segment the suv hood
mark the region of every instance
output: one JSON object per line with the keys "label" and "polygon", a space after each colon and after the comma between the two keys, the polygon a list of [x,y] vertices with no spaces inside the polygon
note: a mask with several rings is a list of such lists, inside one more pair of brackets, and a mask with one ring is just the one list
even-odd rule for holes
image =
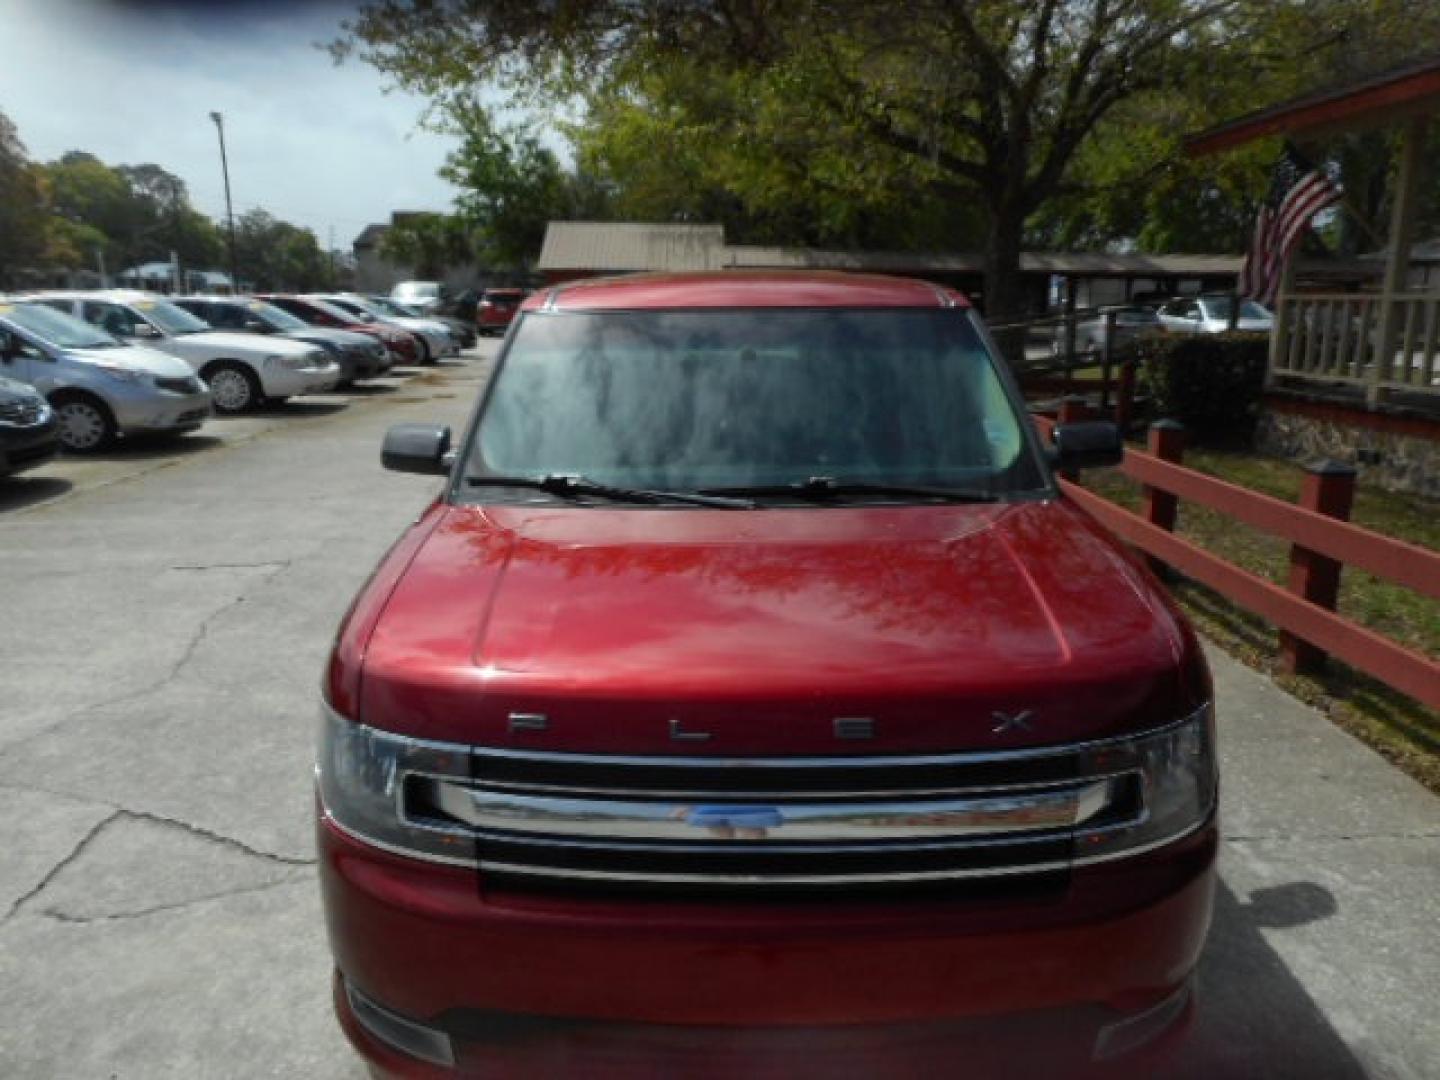
{"label": "suv hood", "polygon": [[153,348],[139,345],[125,345],[98,349],[66,349],[66,355],[78,361],[135,370],[162,377],[187,377],[193,374],[192,368],[182,360]]}
{"label": "suv hood", "polygon": [[[517,743],[507,724],[511,712],[544,714],[549,731],[521,737],[532,749],[642,753],[769,754],[994,749],[1098,738],[1175,719],[1184,705],[1181,672],[1194,645],[1152,582],[1094,524],[1067,504],[1050,502],[993,506],[828,508],[745,511],[539,508],[508,506],[446,508],[395,586],[366,647],[360,685],[360,720],[416,736],[503,746]],[[873,718],[873,740],[836,742],[835,718]],[[672,741],[670,721],[711,736],[703,742]]]}

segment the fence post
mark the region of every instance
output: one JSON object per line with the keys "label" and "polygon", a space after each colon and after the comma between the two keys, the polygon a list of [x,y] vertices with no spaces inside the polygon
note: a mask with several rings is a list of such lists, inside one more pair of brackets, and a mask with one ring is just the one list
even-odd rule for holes
{"label": "fence post", "polygon": [[1109,311],[1104,315],[1101,359],[1102,377],[1099,405],[1102,411],[1110,409],[1111,388],[1113,345],[1117,322],[1117,312]]}
{"label": "fence post", "polygon": [[[1353,500],[1356,470],[1347,464],[1326,460],[1307,466],[1299,502],[1301,507],[1342,520],[1349,520]],[[1295,543],[1290,552],[1289,591],[1332,612],[1336,607],[1343,564]],[[1281,631],[1280,640],[1283,667],[1290,674],[1318,673],[1326,667],[1327,653],[1285,631]]]}
{"label": "fence post", "polygon": [[1133,413],[1137,362],[1133,356],[1122,361],[1120,371],[1114,418],[1123,435],[1128,431]]}
{"label": "fence post", "polygon": [[[1162,460],[1176,464],[1182,463],[1186,434],[1184,426],[1177,421],[1165,419],[1150,424],[1147,435],[1147,451]],[[1143,484],[1144,517],[1150,523],[1170,532],[1174,531],[1177,519],[1178,499],[1177,495]],[[1147,561],[1157,576],[1170,577],[1170,569],[1163,561],[1147,555]]]}
{"label": "fence post", "polygon": [[1075,278],[1066,276],[1065,281],[1063,371],[1063,392],[1068,395],[1073,391],[1072,368],[1075,361],[1076,331],[1076,308],[1077,298]]}

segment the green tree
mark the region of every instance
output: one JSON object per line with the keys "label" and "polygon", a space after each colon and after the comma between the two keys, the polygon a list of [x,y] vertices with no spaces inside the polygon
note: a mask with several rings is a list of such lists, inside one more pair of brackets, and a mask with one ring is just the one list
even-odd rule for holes
{"label": "green tree", "polygon": [[313,232],[284,221],[260,208],[243,213],[236,221],[236,243],[240,277],[245,285],[252,285],[259,291],[313,291],[331,287],[334,278],[330,258],[321,248]]}
{"label": "green tree", "polygon": [[459,137],[460,143],[441,169],[441,175],[459,188],[455,216],[447,242],[471,248],[479,262],[494,266],[521,268],[534,264],[549,221],[602,214],[603,194],[563,167],[556,155],[533,134],[521,129],[503,129],[495,124],[484,107],[462,95],[451,99],[445,108],[445,126]]}
{"label": "green tree", "polygon": [[30,163],[24,146],[14,125],[4,113],[0,111],[0,238],[0,286],[10,283],[17,270],[33,266],[42,259],[45,246],[45,214],[43,204],[43,185],[40,175]]}
{"label": "green tree", "polygon": [[474,260],[476,246],[471,228],[465,220],[456,215],[433,213],[417,213],[399,217],[381,239],[380,248],[382,255],[393,262],[410,266],[420,279],[442,279],[447,269]]}
{"label": "green tree", "polygon": [[[1216,69],[1244,26],[1236,21],[1242,11],[1259,20],[1268,6],[1236,0],[970,0],[913,0],[904,4],[839,0],[691,5],[657,0],[612,0],[580,5],[534,5],[515,0],[382,0],[365,6],[351,29],[350,47],[405,86],[441,98],[469,90],[479,78],[499,81],[551,101],[628,97],[653,114],[674,120],[673,129],[748,207],[781,206],[786,190],[822,201],[838,232],[852,226],[845,218],[921,190],[940,203],[970,203],[983,217],[987,308],[1001,316],[1020,308],[1019,256],[1028,221],[1046,202],[1073,190],[1072,165],[1095,131],[1119,105],[1166,92],[1196,54]],[[696,85],[718,82],[731,106],[720,125],[694,122]]]}

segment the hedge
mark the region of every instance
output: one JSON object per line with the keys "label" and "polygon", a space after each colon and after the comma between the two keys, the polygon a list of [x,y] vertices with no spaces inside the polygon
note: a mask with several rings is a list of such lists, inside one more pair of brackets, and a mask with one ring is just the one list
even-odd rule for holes
{"label": "hedge", "polygon": [[1166,334],[1147,335],[1135,341],[1141,386],[1149,394],[1156,417],[1177,420],[1185,425],[1195,439],[1212,442],[1249,441],[1260,415],[1268,359],[1269,335],[1237,332],[1233,333],[1184,335]]}

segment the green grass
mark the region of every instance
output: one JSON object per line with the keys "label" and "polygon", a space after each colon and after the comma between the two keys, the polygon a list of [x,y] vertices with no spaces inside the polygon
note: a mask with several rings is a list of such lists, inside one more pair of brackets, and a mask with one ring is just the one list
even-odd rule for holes
{"label": "green grass", "polygon": [[[1345,665],[1331,660],[1328,671],[1316,677],[1291,676],[1281,671],[1275,627],[1200,584],[1178,577],[1170,586],[1198,627],[1225,649],[1252,666],[1271,674],[1288,691],[1316,706],[1434,790],[1440,793],[1440,714]],[[1349,568],[1343,572],[1338,609],[1343,615],[1407,647],[1432,656],[1440,655],[1440,602],[1364,572]],[[1289,544],[1208,509],[1181,501],[1177,533],[1248,571],[1282,584],[1288,576]],[[1440,504],[1419,497],[1393,493],[1362,483],[1357,488],[1351,521],[1375,531],[1440,551]],[[1304,470],[1290,462],[1250,453],[1192,449],[1186,454],[1185,465],[1226,481],[1293,502],[1300,490]],[[1113,469],[1086,475],[1085,486],[1133,510],[1141,504],[1139,486]]]}

